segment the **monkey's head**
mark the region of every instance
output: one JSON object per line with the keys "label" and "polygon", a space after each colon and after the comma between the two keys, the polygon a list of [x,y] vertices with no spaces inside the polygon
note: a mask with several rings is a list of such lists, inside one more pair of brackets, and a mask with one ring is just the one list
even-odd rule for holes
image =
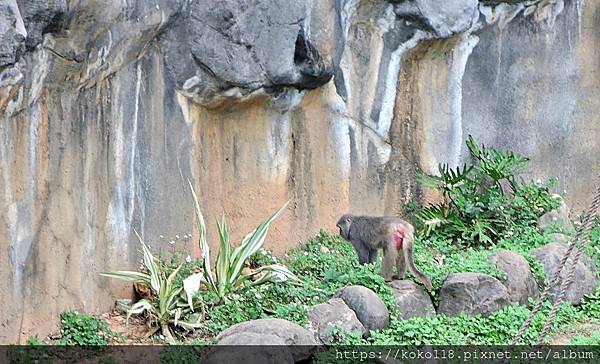
{"label": "monkey's head", "polygon": [[349,238],[349,232],[350,226],[352,222],[353,215],[349,214],[345,214],[340,218],[336,224],[339,230],[339,234],[345,239],[348,240]]}

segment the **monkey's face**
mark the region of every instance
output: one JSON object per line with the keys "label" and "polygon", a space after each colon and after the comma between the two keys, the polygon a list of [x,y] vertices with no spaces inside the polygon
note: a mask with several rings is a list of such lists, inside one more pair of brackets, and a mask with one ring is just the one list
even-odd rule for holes
{"label": "monkey's face", "polygon": [[352,220],[351,216],[349,215],[343,215],[338,221],[336,225],[339,229],[339,233],[344,239],[348,240],[349,238],[349,231]]}

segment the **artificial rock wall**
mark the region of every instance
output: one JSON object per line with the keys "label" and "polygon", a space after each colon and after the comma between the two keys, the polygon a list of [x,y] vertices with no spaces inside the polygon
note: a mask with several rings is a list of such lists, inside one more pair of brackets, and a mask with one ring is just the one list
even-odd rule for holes
{"label": "artificial rock wall", "polygon": [[291,205],[273,226],[266,245],[280,253],[323,228],[331,229],[341,212],[401,214],[404,203],[427,196],[417,183],[416,171],[434,172],[438,162],[463,163],[467,158],[464,141],[469,133],[486,144],[524,153],[531,157],[531,178],[558,176],[571,204],[582,210],[595,184],[600,150],[600,49],[600,2],[593,0],[480,1],[476,0],[151,0],[122,1],[75,0],[0,0],[0,308],[0,342],[23,342],[31,333],[47,334],[61,311],[68,309],[99,311],[109,309],[115,297],[130,295],[130,287],[98,276],[101,271],[136,267],[140,261],[134,228],[157,250],[187,249],[199,254],[193,239],[193,213],[187,179],[194,183],[214,239],[214,219],[224,210],[237,240],[288,199]]}

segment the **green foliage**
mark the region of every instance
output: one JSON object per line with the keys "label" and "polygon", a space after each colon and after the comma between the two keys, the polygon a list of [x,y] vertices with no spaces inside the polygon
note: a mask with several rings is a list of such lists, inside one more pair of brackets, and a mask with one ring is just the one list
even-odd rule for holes
{"label": "green foliage", "polygon": [[[449,239],[467,246],[491,246],[496,241],[510,233],[515,227],[530,226],[534,224],[539,216],[557,206],[560,202],[549,193],[555,182],[539,183],[527,182],[518,176],[526,167],[528,159],[517,154],[497,150],[476,144],[470,135],[466,144],[476,164],[451,169],[447,164],[439,164],[438,175],[422,175],[424,184],[442,193],[443,202],[432,204],[417,211],[416,218],[426,236],[434,236],[441,239]],[[511,188],[510,193],[505,192],[505,184]]]}
{"label": "green foliage", "polygon": [[160,330],[170,344],[174,344],[175,342],[170,326],[182,328],[187,331],[199,328],[202,315],[197,311],[203,309],[204,303],[199,299],[193,300],[190,294],[186,295],[183,288],[175,282],[182,265],[172,269],[162,261],[154,257],[147,246],[136,232],[142,248],[144,272],[120,271],[100,273],[104,276],[145,284],[152,289],[153,295],[148,298],[141,299],[129,308],[127,318],[135,314],[146,314],[154,328],[149,334]]}
{"label": "green foliage", "polygon": [[61,324],[61,338],[58,343],[61,345],[108,345],[111,341],[119,339],[119,335],[111,330],[106,321],[98,319],[90,315],[82,314],[72,311],[67,311],[60,314]]}
{"label": "green foliage", "polygon": [[275,283],[287,281],[299,281],[284,265],[274,264],[260,266],[249,274],[243,276],[242,271],[248,262],[262,247],[270,225],[279,214],[287,207],[287,203],[263,222],[255,229],[243,238],[239,246],[234,249],[229,238],[229,233],[225,219],[223,214],[220,222],[217,222],[220,242],[216,263],[215,272],[213,273],[210,258],[210,249],[206,237],[206,228],[204,218],[198,200],[191,183],[189,183],[194,202],[197,226],[200,234],[200,247],[203,257],[202,272],[191,276],[184,281],[184,286],[189,285],[191,292],[198,291],[203,282],[221,301],[229,296],[252,287],[270,283]]}

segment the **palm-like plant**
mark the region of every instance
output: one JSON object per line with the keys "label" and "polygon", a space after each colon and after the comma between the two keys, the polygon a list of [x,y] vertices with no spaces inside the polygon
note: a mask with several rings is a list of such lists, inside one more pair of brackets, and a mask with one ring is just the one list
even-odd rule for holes
{"label": "palm-like plant", "polygon": [[278,210],[242,239],[240,245],[236,248],[232,247],[226,222],[224,216],[217,222],[220,242],[214,274],[210,260],[210,249],[206,237],[206,224],[196,194],[191,183],[188,181],[194,201],[196,221],[200,237],[199,242],[203,261],[201,273],[193,274],[184,281],[184,286],[189,295],[199,290],[202,283],[211,291],[215,293],[220,301],[226,299],[228,295],[237,291],[269,282],[279,282],[286,281],[301,282],[298,278],[284,266],[275,264],[260,267],[247,275],[242,275],[242,270],[245,266],[248,259],[260,249],[264,242],[270,225],[279,214],[287,207],[287,203]]}
{"label": "palm-like plant", "polygon": [[[180,265],[168,274],[168,267],[152,255],[148,247],[136,232],[138,238],[142,246],[144,272],[126,271],[105,272],[100,275],[144,284],[151,288],[153,295],[149,298],[141,299],[130,307],[127,312],[127,319],[134,314],[147,313],[151,323],[157,323],[148,333],[147,338],[159,330],[161,330],[168,343],[174,344],[175,340],[169,326],[179,327],[189,331],[199,327],[202,316],[198,311],[194,312],[198,308],[203,309],[203,303],[199,300],[192,302],[191,295],[184,294],[183,287],[178,287],[173,283],[182,266]],[[186,295],[189,299],[186,303]],[[187,320],[182,319],[184,316]]]}
{"label": "palm-like plant", "polygon": [[482,143],[480,147],[471,135],[469,135],[466,144],[472,156],[479,162],[478,169],[486,176],[490,177],[498,188],[503,193],[502,187],[500,181],[506,178],[514,192],[516,189],[515,176],[523,172],[528,164],[529,159],[523,156],[511,152],[507,152],[491,148],[487,148]]}

